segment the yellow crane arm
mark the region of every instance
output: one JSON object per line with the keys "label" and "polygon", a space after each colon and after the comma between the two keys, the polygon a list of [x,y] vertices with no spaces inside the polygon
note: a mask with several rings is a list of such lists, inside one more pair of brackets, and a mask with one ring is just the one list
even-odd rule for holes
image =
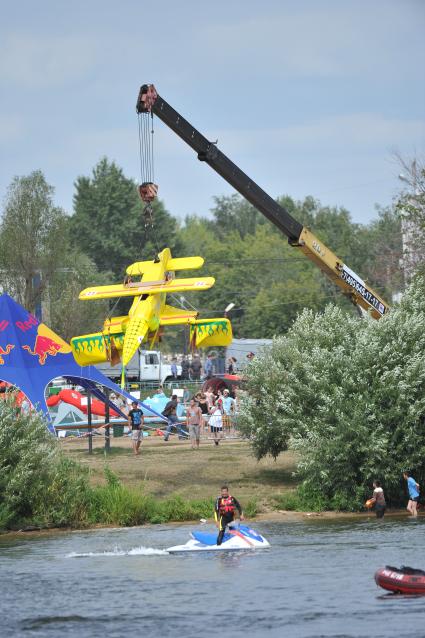
{"label": "yellow crane arm", "polygon": [[343,292],[353,303],[360,306],[371,314],[375,319],[379,319],[388,311],[389,307],[383,299],[358,275],[347,266],[307,228],[304,226],[297,241],[290,241],[291,245],[297,248],[307,257],[319,267],[321,271],[329,277]]}

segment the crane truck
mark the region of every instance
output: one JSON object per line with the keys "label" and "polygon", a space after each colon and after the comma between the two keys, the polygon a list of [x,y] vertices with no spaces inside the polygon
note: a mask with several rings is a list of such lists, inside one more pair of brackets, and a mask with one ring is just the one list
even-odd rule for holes
{"label": "crane truck", "polygon": [[[139,92],[136,107],[137,113],[155,115],[195,151],[199,160],[205,162],[231,185],[274,225],[287,236],[289,244],[299,250],[336,284],[354,305],[368,311],[374,319],[378,319],[385,315],[389,308],[387,304],[361,277],[352,270],[318,238],[306,227],[301,224],[281,205],[270,196],[235,164],[218,148],[216,143],[207,139],[158,94],[153,84],[143,84]],[[149,189],[149,185],[143,184],[140,189],[143,200],[143,190]]]}

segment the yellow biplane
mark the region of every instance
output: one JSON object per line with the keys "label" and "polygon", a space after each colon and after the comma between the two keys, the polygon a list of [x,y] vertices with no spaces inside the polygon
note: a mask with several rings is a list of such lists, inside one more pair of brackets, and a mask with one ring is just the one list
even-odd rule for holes
{"label": "yellow biplane", "polygon": [[[128,315],[115,317],[106,320],[101,332],[74,337],[71,341],[72,351],[77,363],[83,366],[108,361],[114,366],[122,359],[123,368],[127,365],[142,343],[147,342],[151,348],[157,337],[161,326],[179,325],[181,324],[190,326],[190,341],[195,348],[230,345],[232,338],[232,328],[228,318],[198,319],[198,312],[174,307],[166,303],[166,294],[190,291],[200,291],[209,289],[215,282],[214,277],[204,277],[175,279],[175,271],[201,268],[204,262],[203,257],[172,258],[170,248],[165,248],[154,261],[135,262],[126,269],[127,275],[123,283],[119,284],[87,288],[80,293],[79,300],[89,300],[134,297]],[[138,282],[133,280],[137,277],[142,277]]]}

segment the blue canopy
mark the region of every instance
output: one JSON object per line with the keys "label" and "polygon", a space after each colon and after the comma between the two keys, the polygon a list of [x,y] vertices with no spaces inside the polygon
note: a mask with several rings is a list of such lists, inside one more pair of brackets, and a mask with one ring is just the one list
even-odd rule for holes
{"label": "blue canopy", "polygon": [[110,406],[122,415],[127,416],[111,400],[107,401],[103,389],[108,388],[116,394],[120,394],[133,401],[137,401],[144,409],[166,421],[166,418],[122,389],[92,366],[81,367],[76,363],[69,344],[15,301],[6,293],[0,296],[0,379],[20,388],[35,408],[46,415],[49,429],[54,432],[45,396],[46,387],[54,378],[62,377],[91,391],[96,397],[105,402],[109,402]]}

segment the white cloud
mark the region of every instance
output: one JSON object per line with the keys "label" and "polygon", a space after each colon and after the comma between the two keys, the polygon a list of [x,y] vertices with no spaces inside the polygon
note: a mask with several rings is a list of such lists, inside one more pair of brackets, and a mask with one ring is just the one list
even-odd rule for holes
{"label": "white cloud", "polygon": [[[60,35],[26,32],[15,32],[3,37],[2,52],[0,58],[0,80],[4,83],[12,84],[29,89],[63,86],[70,81],[81,78],[87,75],[101,57],[101,44],[95,37],[81,34]],[[30,104],[31,97],[27,96]]]}
{"label": "white cloud", "polygon": [[347,149],[347,145],[354,151],[362,150],[366,151],[372,149],[380,153],[384,147],[388,149],[396,146],[410,144],[421,146],[425,146],[425,122],[421,120],[412,120],[390,117],[372,113],[356,113],[354,114],[343,114],[319,119],[286,127],[238,130],[223,130],[218,133],[219,145],[223,151],[225,146],[233,152],[252,154],[256,152],[262,153],[264,148],[273,153],[278,152],[285,153],[285,148],[289,148],[291,152],[302,153],[322,150],[323,153],[340,149]]}
{"label": "white cloud", "polygon": [[22,117],[9,113],[0,113],[0,144],[8,144],[13,143],[22,138],[25,132],[25,124]]}

